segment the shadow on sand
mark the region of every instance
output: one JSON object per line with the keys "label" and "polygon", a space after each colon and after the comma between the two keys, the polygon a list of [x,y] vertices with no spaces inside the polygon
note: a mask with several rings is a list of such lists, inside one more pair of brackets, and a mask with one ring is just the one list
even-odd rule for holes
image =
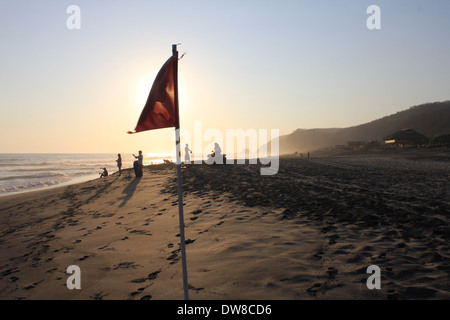
{"label": "shadow on sand", "polygon": [[136,190],[137,186],[139,183],[141,179],[142,178],[137,178],[135,177],[125,188],[122,193],[124,196],[118,199],[123,201],[119,205],[120,208],[126,205],[126,204],[132,197]]}
{"label": "shadow on sand", "polygon": [[106,191],[114,182],[118,180],[119,176],[117,176],[112,180],[108,181],[101,189],[97,190],[97,192],[87,200],[88,202],[97,198],[102,194],[106,192]]}

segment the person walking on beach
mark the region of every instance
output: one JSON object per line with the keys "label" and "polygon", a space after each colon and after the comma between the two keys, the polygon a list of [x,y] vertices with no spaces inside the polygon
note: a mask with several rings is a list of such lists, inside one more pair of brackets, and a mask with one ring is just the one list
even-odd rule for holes
{"label": "person walking on beach", "polygon": [[191,163],[190,158],[190,153],[191,153],[193,152],[189,149],[189,145],[187,143],[185,146],[185,164],[189,164]]}
{"label": "person walking on beach", "polygon": [[136,177],[141,178],[143,174],[142,169],[143,171],[143,157],[141,149],[139,152],[139,155],[137,156],[133,154],[133,156],[137,159],[139,160],[135,161],[134,162],[134,169]]}
{"label": "person walking on beach", "polygon": [[122,161],[122,159],[121,154],[118,154],[118,159],[116,160],[118,169],[119,171],[119,175],[121,175]]}

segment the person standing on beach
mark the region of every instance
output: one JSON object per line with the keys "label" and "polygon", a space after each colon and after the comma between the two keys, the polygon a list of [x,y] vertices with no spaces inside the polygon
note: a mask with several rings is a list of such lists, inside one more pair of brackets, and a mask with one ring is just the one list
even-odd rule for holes
{"label": "person standing on beach", "polygon": [[134,162],[134,169],[136,177],[142,177],[143,173],[142,174],[143,164],[143,157],[141,149],[139,152],[139,155],[137,156],[133,154],[134,157],[138,160]]}
{"label": "person standing on beach", "polygon": [[118,154],[118,159],[116,160],[118,169],[119,171],[119,175],[121,175],[122,161],[122,159],[121,154]]}
{"label": "person standing on beach", "polygon": [[189,164],[191,163],[190,158],[190,153],[191,153],[193,152],[189,149],[189,145],[187,143],[185,146],[185,164]]}
{"label": "person standing on beach", "polygon": [[133,156],[137,159],[139,165],[143,166],[143,157],[141,149],[139,152],[139,155],[137,156],[133,154]]}

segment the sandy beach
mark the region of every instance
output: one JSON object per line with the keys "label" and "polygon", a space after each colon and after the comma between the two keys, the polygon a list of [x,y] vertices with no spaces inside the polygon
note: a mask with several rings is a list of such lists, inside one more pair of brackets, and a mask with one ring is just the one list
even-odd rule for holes
{"label": "sandy beach", "polygon": [[[432,149],[338,154],[312,154],[311,158],[281,157],[278,175],[260,176],[260,165],[190,165],[183,168],[184,207],[188,273],[191,299],[275,299],[279,300],[306,299],[450,299],[450,205],[449,192],[450,154],[448,149]],[[180,249],[175,165],[145,166],[143,178],[137,180],[130,169],[106,177],[75,185],[0,197],[0,299],[105,299],[164,300],[183,299],[183,290]],[[81,289],[68,290],[66,268],[75,264],[81,269]],[[369,276],[366,271],[370,265],[378,265],[381,271],[381,289],[368,289],[366,282]]]}

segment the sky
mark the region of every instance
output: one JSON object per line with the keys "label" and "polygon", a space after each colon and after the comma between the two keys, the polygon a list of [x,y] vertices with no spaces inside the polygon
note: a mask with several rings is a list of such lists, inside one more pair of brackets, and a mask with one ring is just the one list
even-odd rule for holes
{"label": "sky", "polygon": [[[297,129],[347,127],[368,122],[423,103],[450,100],[450,1],[446,0],[319,0],[272,1],[260,0],[218,1],[86,0],[0,0],[0,112],[0,153],[136,153],[141,149],[145,153],[172,152],[174,144],[172,128],[148,131],[132,135],[125,133],[135,127],[157,72],[172,53],[171,46],[177,43],[180,54],[187,53],[179,63],[180,126],[194,135],[194,123],[201,123],[203,132],[215,128],[225,134],[226,129],[278,129],[281,136]],[[370,4],[380,7],[379,21],[381,29],[368,29],[367,22],[373,13],[366,13]],[[68,29],[67,21],[74,21],[73,11],[66,11],[71,4],[80,8],[79,29]]]}

